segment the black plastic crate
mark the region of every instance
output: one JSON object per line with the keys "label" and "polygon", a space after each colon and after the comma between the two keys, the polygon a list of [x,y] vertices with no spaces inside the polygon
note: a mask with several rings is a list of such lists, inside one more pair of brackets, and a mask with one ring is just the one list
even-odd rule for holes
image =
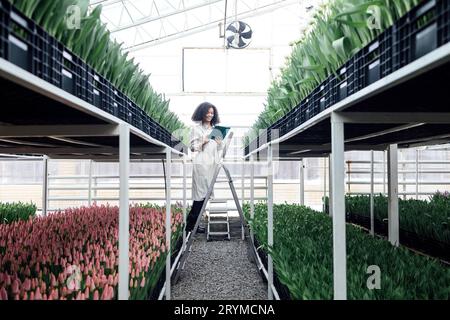
{"label": "black plastic crate", "polygon": [[168,133],[166,129],[161,126],[160,124],[155,121],[151,119],[151,132],[150,136],[166,144],[170,145],[171,138],[171,134]]}
{"label": "black plastic crate", "polygon": [[316,106],[312,96],[311,94],[305,99],[304,103],[303,112],[303,117],[304,121],[306,121],[314,117],[315,113]]}
{"label": "black plastic crate", "polygon": [[33,74],[44,80],[53,84],[58,84],[61,82],[55,80],[56,74],[53,67],[52,48],[57,40],[49,35],[44,29],[39,26],[35,26],[36,30],[36,35],[33,39],[34,47],[37,48],[34,52],[32,60],[33,69]]}
{"label": "black plastic crate", "polygon": [[307,110],[306,115],[308,119],[313,117],[326,109],[331,106],[334,102],[332,94],[333,86],[332,87],[333,82],[333,78],[334,77],[330,76],[326,79],[309,94],[306,100],[306,106]]}
{"label": "black plastic crate", "polygon": [[139,107],[113,85],[57,40],[11,5],[7,0],[0,0],[0,56],[14,64],[30,72],[48,82],[99,108],[121,119],[152,136],[156,139],[169,145],[173,144],[171,134],[154,121]]}
{"label": "black plastic crate", "polygon": [[150,135],[156,139],[161,139],[161,135],[162,127],[157,122],[152,119],[150,119],[151,123],[151,133]]}
{"label": "black plastic crate", "polygon": [[152,125],[151,120],[149,116],[148,116],[144,118],[143,129],[142,129],[144,133],[145,133],[151,136]]}
{"label": "black plastic crate", "polygon": [[172,142],[172,138],[173,140],[171,133],[169,133],[165,128],[165,137],[166,141],[165,139],[166,142],[165,143],[169,146],[171,146]]}
{"label": "black plastic crate", "polygon": [[307,121],[308,119],[307,117],[309,113],[307,109],[308,103],[307,99],[305,99],[305,100],[301,102],[299,107],[297,110],[295,117],[297,125],[298,126]]}
{"label": "black plastic crate", "polygon": [[1,1],[1,8],[2,13],[1,17],[2,21],[1,21],[3,49],[3,57],[12,63],[30,72],[33,72],[33,67],[32,63],[33,59],[34,45],[33,40],[35,36],[35,24],[29,19],[18,11],[7,1]]}
{"label": "black plastic crate", "polygon": [[3,57],[12,63],[82,99],[86,101],[86,66],[83,61],[68,50],[59,42],[31,20],[16,9],[7,1],[1,1],[1,18],[2,51]]}
{"label": "black plastic crate", "polygon": [[172,138],[171,134],[165,129],[163,129],[162,133],[163,137],[162,141],[167,145],[169,145],[170,146]]}
{"label": "black plastic crate", "polygon": [[352,57],[342,66],[337,70],[336,74],[332,76],[329,80],[331,88],[330,93],[331,91],[330,103],[333,104],[343,100],[358,90],[356,79],[355,68],[356,70],[355,61],[355,57]]}
{"label": "black plastic crate", "polygon": [[354,75],[352,85],[352,93],[355,93],[360,90],[386,76],[393,72],[393,35],[392,26],[382,33],[373,41],[358,52],[354,57]]}
{"label": "black plastic crate", "polygon": [[432,51],[450,41],[450,21],[449,17],[450,5],[450,0],[430,0],[424,2],[417,6],[400,19],[393,27],[394,65],[394,70],[397,70]]}
{"label": "black plastic crate", "polygon": [[87,68],[88,72],[87,77],[87,102],[117,117],[119,105],[113,98],[112,87],[109,82],[95,71],[95,70],[88,66]]}
{"label": "black plastic crate", "polygon": [[334,77],[333,76],[329,76],[321,85],[322,95],[319,100],[319,112],[321,112],[333,105],[335,102],[333,99],[332,90],[333,92],[333,81]]}
{"label": "black plastic crate", "polygon": [[252,139],[254,140],[250,140],[249,146],[249,150],[250,152],[255,150],[256,148],[257,150],[258,144],[258,139],[256,138]]}
{"label": "black plastic crate", "polygon": [[439,13],[438,16],[438,32],[440,43],[440,45],[443,45],[449,42],[450,42],[450,0],[439,1],[438,8]]}
{"label": "black plastic crate", "polygon": [[149,116],[144,112],[142,108],[138,107],[134,102],[131,102],[132,121],[131,124],[135,127],[140,130],[143,130],[144,128],[145,118]]}
{"label": "black plastic crate", "polygon": [[279,121],[276,128],[273,129],[278,129],[278,133],[279,137],[280,137],[287,133],[289,130],[290,125],[289,124],[289,114],[288,114],[279,119]]}
{"label": "black plastic crate", "polygon": [[121,94],[120,92],[116,90],[118,92],[117,97],[121,97],[121,104],[119,104],[118,113],[118,117],[126,122],[131,124],[133,116],[131,100],[126,96]]}
{"label": "black plastic crate", "polygon": [[302,124],[301,120],[301,114],[300,110],[302,106],[302,104],[300,103],[292,110],[293,112],[291,116],[292,116],[295,127],[296,127]]}
{"label": "black plastic crate", "polygon": [[268,129],[262,129],[264,130],[259,130],[259,135],[258,146],[261,146],[267,143],[268,141]]}
{"label": "black plastic crate", "polygon": [[7,57],[7,46],[8,28],[7,30],[8,22],[8,13],[9,9],[4,6],[3,1],[0,1],[0,57],[6,59]]}
{"label": "black plastic crate", "polygon": [[87,73],[87,65],[78,57],[67,49],[66,49],[64,45],[53,38],[52,40],[53,44],[51,47],[50,52],[52,63],[52,67],[53,81],[55,85],[59,85],[60,88],[73,95],[86,101],[87,101],[87,84],[88,80]]}

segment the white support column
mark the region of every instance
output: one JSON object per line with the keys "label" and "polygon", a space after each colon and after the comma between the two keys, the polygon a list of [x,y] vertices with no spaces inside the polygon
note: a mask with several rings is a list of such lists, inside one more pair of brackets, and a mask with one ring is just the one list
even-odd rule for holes
{"label": "white support column", "polygon": [[[245,200],[245,160],[242,160],[242,170],[241,189],[241,207],[243,207]],[[242,223],[241,228],[241,240],[244,240],[245,238],[245,233],[244,226]]]}
{"label": "white support column", "polygon": [[171,183],[170,185],[171,179],[171,152],[170,148],[166,148],[166,184],[167,188],[166,193],[166,250],[167,254],[166,259],[166,273],[165,296],[166,300],[171,300],[171,276],[170,272],[171,268],[171,191]]}
{"label": "white support column", "polygon": [[129,296],[129,176],[130,154],[130,133],[128,125],[124,124],[120,124],[119,149],[119,167],[120,183],[119,198],[120,196],[119,205],[119,279],[118,296],[119,300],[128,300]]}
{"label": "white support column", "polygon": [[[254,156],[252,153],[250,156],[250,167],[251,171],[250,182],[250,216],[253,220],[254,216]],[[254,234],[252,229],[250,232],[250,235],[253,242],[254,240]]]}
{"label": "white support column", "polygon": [[417,148],[416,153],[416,172],[415,176],[416,180],[415,188],[416,196],[416,200],[418,200],[419,196],[419,157],[420,159],[419,154],[420,151]]}
{"label": "white support column", "polygon": [[92,204],[92,162],[94,161],[90,160],[89,161],[88,185],[88,206],[91,206]]}
{"label": "white support column", "polygon": [[374,152],[375,151],[371,150],[371,168],[370,187],[371,185],[370,192],[370,233],[373,237],[374,235]]}
{"label": "white support column", "polygon": [[329,216],[332,217],[333,217],[332,205],[331,204],[332,199],[333,195],[333,187],[331,182],[332,180],[332,173],[331,156],[331,152],[328,158],[329,168],[329,173],[328,171],[329,177]]}
{"label": "white support column", "polygon": [[[402,175],[402,185],[403,195],[403,199],[406,200],[406,190],[407,192],[406,183],[406,174],[405,172],[407,168],[406,167],[406,162],[403,162],[402,165],[403,174]],[[406,161],[405,159],[404,161]]]}
{"label": "white support column", "polygon": [[45,217],[47,215],[48,205],[48,157],[44,155],[43,160],[43,178],[42,197],[42,213]]}
{"label": "white support column", "polygon": [[398,146],[395,144],[389,146],[388,153],[388,219],[388,238],[392,245],[397,246],[399,245],[399,218],[398,195]]}
{"label": "white support column", "polygon": [[300,205],[304,205],[305,204],[305,200],[304,195],[305,197],[304,180],[304,163],[303,159],[301,159],[299,165],[299,174],[300,188],[299,193],[300,191],[300,197],[299,201]]}
{"label": "white support column", "polygon": [[323,174],[323,180],[324,184],[323,185],[323,211],[325,214],[326,210],[326,194],[327,196],[326,188],[327,190],[326,186],[327,180],[326,182],[327,173],[326,158],[323,158],[323,165],[324,169]]}
{"label": "white support column", "polygon": [[[273,158],[273,152],[272,148],[274,147],[270,143],[267,150],[268,170],[268,200],[267,204],[268,206],[268,245],[273,247],[273,162],[272,164]],[[273,262],[272,257],[269,253],[268,258],[268,300],[273,300],[273,294],[272,290],[273,280]]]}
{"label": "white support column", "polygon": [[386,154],[386,150],[384,150],[383,153],[383,194],[386,195],[386,174],[387,176],[386,167],[387,159]]}
{"label": "white support column", "polygon": [[344,141],[344,124],[339,116],[332,112],[331,119],[331,126],[332,148],[331,160],[332,174],[332,185],[333,195],[331,204],[333,215],[332,224],[333,222],[333,266],[334,300],[347,300],[347,283],[346,260],[346,236],[345,213],[345,184]]}
{"label": "white support column", "polygon": [[347,163],[347,174],[348,172],[347,179],[347,184],[348,188],[347,191],[350,195],[351,193],[351,163],[349,160]]}
{"label": "white support column", "polygon": [[98,195],[97,188],[98,184],[97,181],[98,181],[96,176],[93,177],[94,194],[94,203],[98,202],[97,201],[96,199]]}
{"label": "white support column", "polygon": [[[186,187],[186,182],[187,178],[186,169],[186,155],[184,155],[183,158],[183,165],[182,163],[183,170],[182,168],[183,174],[183,221],[185,227],[186,225],[186,214],[187,206]],[[184,227],[183,232],[183,246],[185,246],[186,240],[186,231]]]}

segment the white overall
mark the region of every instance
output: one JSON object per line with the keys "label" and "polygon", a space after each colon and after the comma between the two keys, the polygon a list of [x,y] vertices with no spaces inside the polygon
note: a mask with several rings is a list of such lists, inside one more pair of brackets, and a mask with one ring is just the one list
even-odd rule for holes
{"label": "white overall", "polygon": [[[203,200],[206,196],[208,188],[212,180],[216,166],[219,163],[221,152],[218,152],[223,149],[223,143],[219,144],[214,140],[211,140],[203,146],[203,151],[202,148],[202,141],[203,137],[209,135],[212,131],[213,127],[209,128],[209,129],[200,122],[192,128],[190,140],[190,150],[194,152],[193,155],[192,191],[192,200],[197,201]],[[211,194],[211,198],[214,198],[214,190]]]}

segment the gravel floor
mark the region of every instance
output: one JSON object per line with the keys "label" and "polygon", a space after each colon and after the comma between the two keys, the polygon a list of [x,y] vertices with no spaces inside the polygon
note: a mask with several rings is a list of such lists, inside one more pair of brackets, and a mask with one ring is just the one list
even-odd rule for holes
{"label": "gravel floor", "polygon": [[256,265],[249,261],[247,253],[247,242],[239,239],[239,228],[236,232],[231,233],[232,238],[230,241],[224,240],[210,241],[206,241],[205,234],[197,234],[192,245],[192,250],[189,256],[184,269],[177,284],[173,284],[171,289],[172,299],[201,300],[263,300],[267,299],[267,286],[263,281],[257,269]]}

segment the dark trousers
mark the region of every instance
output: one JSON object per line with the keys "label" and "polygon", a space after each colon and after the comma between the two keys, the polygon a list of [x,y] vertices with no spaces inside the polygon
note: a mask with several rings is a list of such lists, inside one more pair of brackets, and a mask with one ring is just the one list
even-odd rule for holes
{"label": "dark trousers", "polygon": [[198,218],[199,214],[204,202],[204,199],[200,201],[193,201],[193,204],[187,218],[186,227],[186,232],[192,231]]}

